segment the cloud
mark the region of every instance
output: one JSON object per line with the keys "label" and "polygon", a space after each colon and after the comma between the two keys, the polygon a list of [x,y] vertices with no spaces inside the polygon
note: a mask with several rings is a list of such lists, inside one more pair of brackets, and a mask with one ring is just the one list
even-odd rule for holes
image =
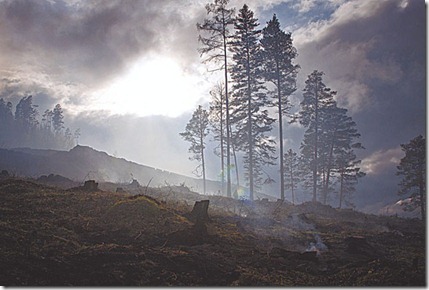
{"label": "cloud", "polygon": [[[403,79],[408,72],[412,69],[409,62],[416,63],[424,61],[424,53],[415,50],[424,47],[424,28],[425,14],[418,9],[425,9],[423,1],[414,1],[405,6],[400,1],[357,1],[345,2],[327,19],[313,21],[293,32],[294,41],[300,55],[297,60],[302,69],[301,73],[305,76],[315,69],[321,70],[326,73],[325,79],[328,86],[339,92],[338,97],[339,104],[345,106],[354,113],[373,105],[376,100],[371,84],[375,82],[393,84]],[[424,74],[424,70],[420,67],[420,74]]]}
{"label": "cloud", "polygon": [[[154,52],[161,54],[166,53],[171,57],[175,57],[183,67],[189,67],[199,58],[196,50],[198,45],[195,24],[204,12],[204,6],[192,5],[191,1],[117,1],[54,1],[56,2],[27,0],[0,1],[0,35],[2,39],[0,46],[2,53],[0,60],[3,75],[8,73],[16,79],[24,90],[40,89],[50,91],[54,98],[65,98],[61,94],[67,94],[67,98],[80,97],[79,92],[87,92],[101,87],[126,70],[137,59]],[[72,84],[72,86],[61,87],[65,84]],[[73,86],[74,91],[66,91]]]}
{"label": "cloud", "polygon": [[369,156],[363,159],[361,164],[361,168],[363,172],[367,173],[369,175],[376,175],[381,173],[393,167],[399,165],[400,160],[403,156],[403,153],[400,147],[393,148],[386,150],[380,150],[373,153]]}

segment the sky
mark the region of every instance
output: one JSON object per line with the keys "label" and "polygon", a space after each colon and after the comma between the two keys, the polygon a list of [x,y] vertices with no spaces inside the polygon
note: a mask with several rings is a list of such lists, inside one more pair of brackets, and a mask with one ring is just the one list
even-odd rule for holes
{"label": "sky", "polygon": [[[60,103],[65,111],[65,123],[72,129],[81,128],[81,137],[78,143],[143,164],[191,176],[196,164],[188,160],[187,145],[180,136],[197,105],[207,106],[210,97],[209,92],[220,79],[220,74],[208,72],[208,67],[200,61],[197,25],[206,17],[205,6],[208,0],[172,0],[108,1],[0,0],[0,96],[15,104],[23,96],[31,94],[40,111]],[[336,91],[339,105],[348,109],[361,135],[361,141],[366,149],[357,154],[362,160],[362,168],[367,174],[358,187],[358,192],[366,202],[397,199],[396,193],[398,180],[395,176],[396,165],[403,156],[400,146],[420,134],[426,134],[426,3],[422,0],[248,0],[230,0],[230,6],[239,10],[245,2],[258,18],[261,30],[271,17],[276,14],[284,30],[292,33],[293,43],[299,53],[295,62],[300,65],[297,83],[297,90],[291,98],[297,111],[305,80],[313,70],[323,71],[326,86]],[[298,149],[304,132],[297,124],[285,128],[285,146]],[[218,179],[219,161],[208,151],[208,178]],[[267,173],[276,180],[277,168],[267,168]]]}

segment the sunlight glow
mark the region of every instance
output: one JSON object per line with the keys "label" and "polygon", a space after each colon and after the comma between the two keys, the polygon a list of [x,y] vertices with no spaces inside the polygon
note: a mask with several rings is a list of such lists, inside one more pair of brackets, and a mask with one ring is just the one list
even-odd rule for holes
{"label": "sunlight glow", "polygon": [[133,114],[138,116],[159,115],[171,117],[175,117],[187,111],[193,110],[197,104],[208,92],[198,76],[187,74],[174,60],[167,57],[159,56],[145,57],[139,60],[122,76],[113,81],[108,87],[94,93],[97,105],[97,109],[106,110],[114,114]]}

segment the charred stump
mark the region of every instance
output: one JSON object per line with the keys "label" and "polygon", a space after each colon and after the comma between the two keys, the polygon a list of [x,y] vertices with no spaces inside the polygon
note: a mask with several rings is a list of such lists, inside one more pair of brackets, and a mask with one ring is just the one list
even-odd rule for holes
{"label": "charred stump", "polygon": [[84,182],[83,190],[90,192],[94,192],[98,190],[98,183],[95,182],[95,180],[88,180]]}
{"label": "charred stump", "polygon": [[192,227],[172,233],[168,235],[168,242],[171,246],[173,244],[180,245],[196,245],[205,243],[210,241],[210,236],[208,235],[206,223],[209,221],[208,210],[209,204],[209,200],[204,200],[200,201],[196,201],[192,211],[184,216],[194,223]]}
{"label": "charred stump", "polygon": [[117,186],[116,193],[126,193],[126,192],[123,187],[118,187]]}
{"label": "charred stump", "polygon": [[202,200],[200,201],[196,201],[192,210],[190,214],[189,215],[189,219],[195,223],[196,224],[204,224],[209,221],[208,210],[209,204],[209,200]]}
{"label": "charred stump", "polygon": [[191,217],[195,223],[193,227],[193,232],[194,230],[195,235],[202,237],[207,235],[207,227],[205,223],[209,221],[208,210],[209,204],[209,200],[203,200],[201,201],[196,201],[194,205],[193,209],[191,213]]}

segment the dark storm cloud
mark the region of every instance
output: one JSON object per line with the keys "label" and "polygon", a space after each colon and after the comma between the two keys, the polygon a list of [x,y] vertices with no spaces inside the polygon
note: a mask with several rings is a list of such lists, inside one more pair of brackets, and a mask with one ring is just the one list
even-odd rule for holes
{"label": "dark storm cloud", "polygon": [[[101,85],[112,77],[118,75],[131,62],[142,55],[155,51],[160,52],[171,49],[170,55],[177,54],[184,63],[191,61],[198,57],[196,53],[197,37],[188,31],[195,28],[195,22],[189,23],[189,19],[197,15],[190,8],[185,13],[182,8],[186,8],[185,2],[179,4],[174,1],[91,1],[73,2],[57,1],[53,2],[43,1],[5,1],[0,3],[0,34],[2,38],[0,45],[1,52],[0,61],[2,67],[17,71],[24,68],[28,72],[49,74],[54,81],[70,81],[90,87]],[[167,46],[175,42],[174,50]]]}

